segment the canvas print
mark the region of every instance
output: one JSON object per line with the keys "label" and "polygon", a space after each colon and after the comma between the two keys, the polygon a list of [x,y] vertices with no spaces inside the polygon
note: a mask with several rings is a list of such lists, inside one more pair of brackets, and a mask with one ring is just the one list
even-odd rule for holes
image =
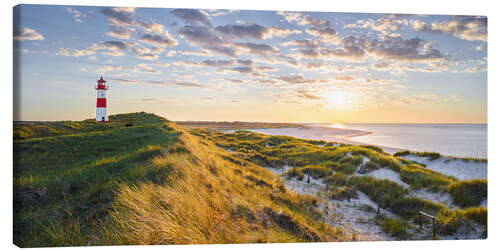
{"label": "canvas print", "polygon": [[276,10],[272,11],[41,5],[18,5],[13,8],[14,99],[13,142],[14,244],[20,247],[198,244],[487,239],[487,17],[476,15],[467,16],[383,13],[344,13]]}

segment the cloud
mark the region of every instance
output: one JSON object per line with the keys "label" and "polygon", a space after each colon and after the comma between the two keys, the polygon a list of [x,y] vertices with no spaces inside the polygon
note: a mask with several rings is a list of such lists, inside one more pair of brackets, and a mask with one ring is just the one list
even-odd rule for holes
{"label": "cloud", "polygon": [[282,11],[278,11],[277,14],[282,16],[290,23],[291,23],[297,20],[301,17],[301,14],[299,13],[288,12]]}
{"label": "cloud", "polygon": [[318,96],[315,95],[308,90],[297,90],[295,91],[297,95],[296,96],[300,98],[312,100],[321,100],[322,98]]}
{"label": "cloud", "polygon": [[313,18],[308,15],[303,15],[299,13],[290,12],[278,11],[277,14],[282,16],[290,23],[296,22],[297,24],[302,26],[311,25],[318,28],[319,27],[326,27],[330,26],[330,25],[329,21]]}
{"label": "cloud", "polygon": [[148,53],[143,53],[145,54],[141,54],[137,55],[138,58],[146,60],[156,60],[160,57],[156,54]]}
{"label": "cloud", "polygon": [[408,20],[404,19],[381,18],[375,20],[371,19],[363,20],[358,20],[356,23],[350,24],[345,25],[344,28],[358,28],[371,29],[380,32],[396,31],[401,29],[401,27],[406,26],[409,24]]}
{"label": "cloud", "polygon": [[172,37],[166,32],[165,31],[165,36],[147,34],[143,35],[140,39],[140,41],[152,44],[156,46],[165,47],[170,47],[177,46],[179,42]]}
{"label": "cloud", "polygon": [[276,79],[281,81],[293,84],[297,84],[308,83],[308,84],[318,82],[315,80],[310,79],[306,79],[302,76],[298,75],[294,76],[282,76],[276,77]]}
{"label": "cloud", "polygon": [[314,27],[314,28],[307,29],[306,32],[311,35],[318,37],[320,37],[326,41],[330,43],[337,44],[340,42],[340,39],[335,29],[331,28],[332,27],[318,28]]}
{"label": "cloud", "polygon": [[229,66],[235,64],[235,61],[233,60],[203,60],[205,61],[197,62],[192,62],[176,61],[174,64],[178,66],[182,66],[191,67],[196,66],[201,67],[205,66],[214,67],[222,67]]}
{"label": "cloud", "polygon": [[270,84],[272,84],[277,83],[275,81],[267,79],[262,79],[264,80],[259,80],[259,83]]}
{"label": "cloud", "polygon": [[170,67],[170,64],[168,63],[161,63],[157,62],[152,64],[154,64],[154,65],[162,67]]}
{"label": "cloud", "polygon": [[252,73],[254,72],[254,68],[253,67],[245,66],[237,66],[239,67],[228,68],[220,69],[224,71],[227,70],[232,71],[240,73]]}
{"label": "cloud", "polygon": [[243,49],[249,53],[254,54],[265,56],[274,55],[279,55],[279,50],[276,48],[266,44],[259,44],[248,42],[244,43],[234,43],[235,46],[239,48]]}
{"label": "cloud", "polygon": [[102,43],[102,45],[106,48],[110,50],[118,50],[125,51],[129,48],[131,44],[129,43],[124,42],[120,41],[107,41]]}
{"label": "cloud", "polygon": [[427,43],[419,38],[405,39],[398,37],[387,37],[382,40],[375,40],[368,44],[366,49],[367,53],[376,57],[376,58],[394,61],[411,61],[415,62],[440,60],[446,57],[438,50],[433,48]]}
{"label": "cloud", "polygon": [[272,67],[264,66],[257,66],[257,67],[252,64],[249,66],[240,66],[229,68],[220,68],[219,71],[231,71],[240,73],[245,74],[252,74],[255,76],[261,76],[263,75],[262,72],[270,71],[274,71],[278,70]]}
{"label": "cloud", "polygon": [[275,27],[265,27],[257,24],[251,23],[247,23],[245,24],[240,24],[219,26],[215,28],[216,31],[221,33],[225,38],[232,39],[238,38],[241,39],[248,38],[261,39],[268,39],[274,37],[286,37],[293,34],[298,34],[303,33],[299,30],[296,30],[274,26]]}
{"label": "cloud", "polygon": [[201,10],[191,9],[176,9],[172,11],[171,12],[171,13],[180,18],[185,22],[194,25],[198,24],[206,26],[212,26],[210,20],[209,15],[205,12]]}
{"label": "cloud", "polygon": [[136,54],[138,58],[144,59],[147,60],[155,60],[159,58],[159,56],[158,54],[163,52],[164,50],[163,48],[153,47],[154,48],[138,47],[134,47],[132,48],[131,49],[132,53]]}
{"label": "cloud", "polygon": [[134,23],[135,8],[134,8],[113,7],[115,8],[105,8],[100,11],[103,15],[104,14],[107,19],[112,22],[112,24],[116,26],[133,25]]}
{"label": "cloud", "polygon": [[143,54],[147,53],[158,54],[163,52],[164,50],[163,48],[153,47],[154,48],[139,47],[130,48],[132,49],[130,50],[135,54]]}
{"label": "cloud", "polygon": [[154,33],[158,35],[161,35],[165,33],[168,37],[168,32],[164,29],[164,25],[158,23],[152,22],[135,21],[134,24],[139,27],[140,27],[146,31],[148,33]]}
{"label": "cloud", "polygon": [[30,28],[25,27],[22,31],[16,30],[14,30],[13,35],[13,40],[17,41],[30,40],[44,40],[45,38],[44,36],[35,30]]}
{"label": "cloud", "polygon": [[304,16],[302,16],[302,17],[298,19],[298,24],[303,26],[307,25],[311,25],[317,27],[326,26],[330,26],[329,21],[313,18],[308,15]]}
{"label": "cloud", "polygon": [[114,25],[110,25],[110,31],[106,33],[109,36],[115,37],[123,39],[128,39],[132,36],[131,35],[135,33],[135,29],[131,27],[125,27]]}
{"label": "cloud", "polygon": [[118,66],[104,65],[106,66],[102,66],[98,69],[100,73],[101,72],[116,71],[122,70],[123,68],[122,66]]}
{"label": "cloud", "polygon": [[84,21],[81,19],[85,19],[88,17],[93,15],[93,13],[94,12],[90,11],[83,13],[82,12],[75,9],[69,8],[70,7],[66,8],[65,7],[66,12],[70,13],[72,17],[75,22],[81,23]]}
{"label": "cloud", "polygon": [[205,50],[218,54],[234,57],[237,55],[235,49],[228,43],[224,41],[214,33],[212,29],[209,29],[205,27],[195,26],[188,26],[181,27],[178,31],[181,37],[185,38],[189,41],[191,45],[198,46]]}
{"label": "cloud", "polygon": [[373,64],[372,67],[373,68],[379,70],[385,70],[389,69],[389,65],[388,64],[384,62],[380,62],[380,63]]}
{"label": "cloud", "polygon": [[94,49],[85,49],[81,50],[75,49],[65,48],[61,48],[56,51],[56,55],[68,56],[77,57],[91,55],[96,53]]}
{"label": "cloud", "polygon": [[150,103],[177,103],[177,101],[172,99],[158,98],[142,98],[144,99],[140,99],[140,101]]}
{"label": "cloud", "polygon": [[155,33],[156,36],[165,35],[166,39],[172,39],[168,33],[165,29],[164,25],[158,23],[152,22],[147,22],[139,20],[134,20],[135,12],[135,8],[105,8],[101,10],[101,11],[110,22],[110,30],[107,34],[111,36],[125,39],[129,39],[131,35],[135,32],[135,27],[141,28],[147,33]]}
{"label": "cloud", "polygon": [[440,22],[435,22],[428,24],[420,20],[416,20],[412,22],[412,26],[414,30],[419,31],[425,32],[447,34],[452,35],[461,39],[473,41],[487,41],[487,17],[461,16],[456,16],[453,20]]}
{"label": "cloud", "polygon": [[355,78],[351,76],[337,76],[339,77],[334,77],[335,80],[342,81],[353,81]]}
{"label": "cloud", "polygon": [[161,72],[161,71],[153,69],[152,67],[145,65],[147,64],[142,63],[140,64],[139,64],[130,69],[131,70],[135,72],[141,73],[156,74],[160,74]]}
{"label": "cloud", "polygon": [[148,84],[164,86],[175,86],[193,88],[206,88],[206,86],[199,84],[195,82],[181,81],[168,79],[166,80],[152,80],[140,81],[131,79],[115,78],[109,78],[109,80],[113,80],[113,81],[129,83],[136,84]]}
{"label": "cloud", "polygon": [[306,39],[304,40],[293,40],[281,43],[280,45],[283,46],[287,47],[289,46],[302,47],[310,49],[315,49],[319,48],[322,43],[318,40]]}
{"label": "cloud", "polygon": [[239,79],[227,78],[225,78],[225,80],[233,83],[244,83],[244,81]]}
{"label": "cloud", "polygon": [[446,97],[433,94],[414,94],[416,95],[412,95],[400,97],[392,97],[388,99],[392,102],[390,103],[405,104],[438,104],[442,103],[459,102],[461,101],[461,99],[455,96],[448,96]]}

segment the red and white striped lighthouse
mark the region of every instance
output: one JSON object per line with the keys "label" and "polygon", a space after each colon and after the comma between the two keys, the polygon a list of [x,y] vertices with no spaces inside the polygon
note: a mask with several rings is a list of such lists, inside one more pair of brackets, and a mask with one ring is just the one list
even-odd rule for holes
{"label": "red and white striped lighthouse", "polygon": [[104,81],[101,75],[101,78],[97,81],[98,85],[94,87],[97,91],[97,98],[96,117],[96,121],[99,122],[108,122],[107,110],[106,93],[107,89],[108,91],[108,86],[105,85],[105,79]]}

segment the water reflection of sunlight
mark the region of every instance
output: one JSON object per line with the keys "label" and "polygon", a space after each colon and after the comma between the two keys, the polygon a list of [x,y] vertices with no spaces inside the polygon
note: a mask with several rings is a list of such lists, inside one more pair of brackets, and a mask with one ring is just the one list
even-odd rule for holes
{"label": "water reflection of sunlight", "polygon": [[332,123],[328,125],[328,127],[335,128],[339,128],[343,129],[346,128],[343,124],[339,123]]}

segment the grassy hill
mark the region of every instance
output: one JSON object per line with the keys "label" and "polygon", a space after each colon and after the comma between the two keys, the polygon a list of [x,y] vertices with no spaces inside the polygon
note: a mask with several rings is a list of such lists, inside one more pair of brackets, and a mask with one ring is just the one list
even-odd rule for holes
{"label": "grassy hill", "polygon": [[[423,211],[435,215],[438,234],[442,236],[452,235],[459,238],[464,236],[459,234],[467,233],[478,229],[482,231],[482,238],[486,237],[487,208],[480,206],[481,202],[487,198],[487,179],[481,179],[460,181],[453,177],[445,175],[427,168],[421,164],[399,157],[400,154],[391,155],[374,146],[357,146],[346,144],[301,139],[292,137],[267,135],[245,131],[237,131],[233,133],[226,133],[205,129],[198,129],[190,131],[195,135],[213,142],[218,146],[232,152],[233,156],[263,166],[279,170],[286,164],[295,166],[284,173],[286,178],[306,182],[308,175],[328,185],[327,197],[332,200],[345,200],[349,194],[353,198],[358,191],[365,194],[380,207],[393,213],[396,217],[392,218],[386,217],[376,218],[376,223],[380,225],[386,232],[399,239],[406,239],[411,238],[409,232],[412,226],[418,224],[418,211]],[[453,207],[431,199],[414,196],[415,192],[423,192],[431,196],[447,195],[452,199]],[[375,170],[385,170],[394,174],[400,182],[398,183],[393,180],[369,176]],[[435,160],[441,157],[438,153],[425,153],[424,156]],[[457,160],[482,162],[486,160],[461,158]],[[481,225],[474,227],[474,223]]]}
{"label": "grassy hill", "polygon": [[96,123],[92,120],[52,122],[23,122],[14,124],[14,243],[22,247],[137,244],[169,244],[322,241],[342,241],[346,237],[342,230],[324,223],[315,197],[296,194],[287,190],[280,178],[252,162],[233,155],[218,147],[209,139],[194,135],[174,123],[158,116],[141,112],[110,116],[110,123]]}

